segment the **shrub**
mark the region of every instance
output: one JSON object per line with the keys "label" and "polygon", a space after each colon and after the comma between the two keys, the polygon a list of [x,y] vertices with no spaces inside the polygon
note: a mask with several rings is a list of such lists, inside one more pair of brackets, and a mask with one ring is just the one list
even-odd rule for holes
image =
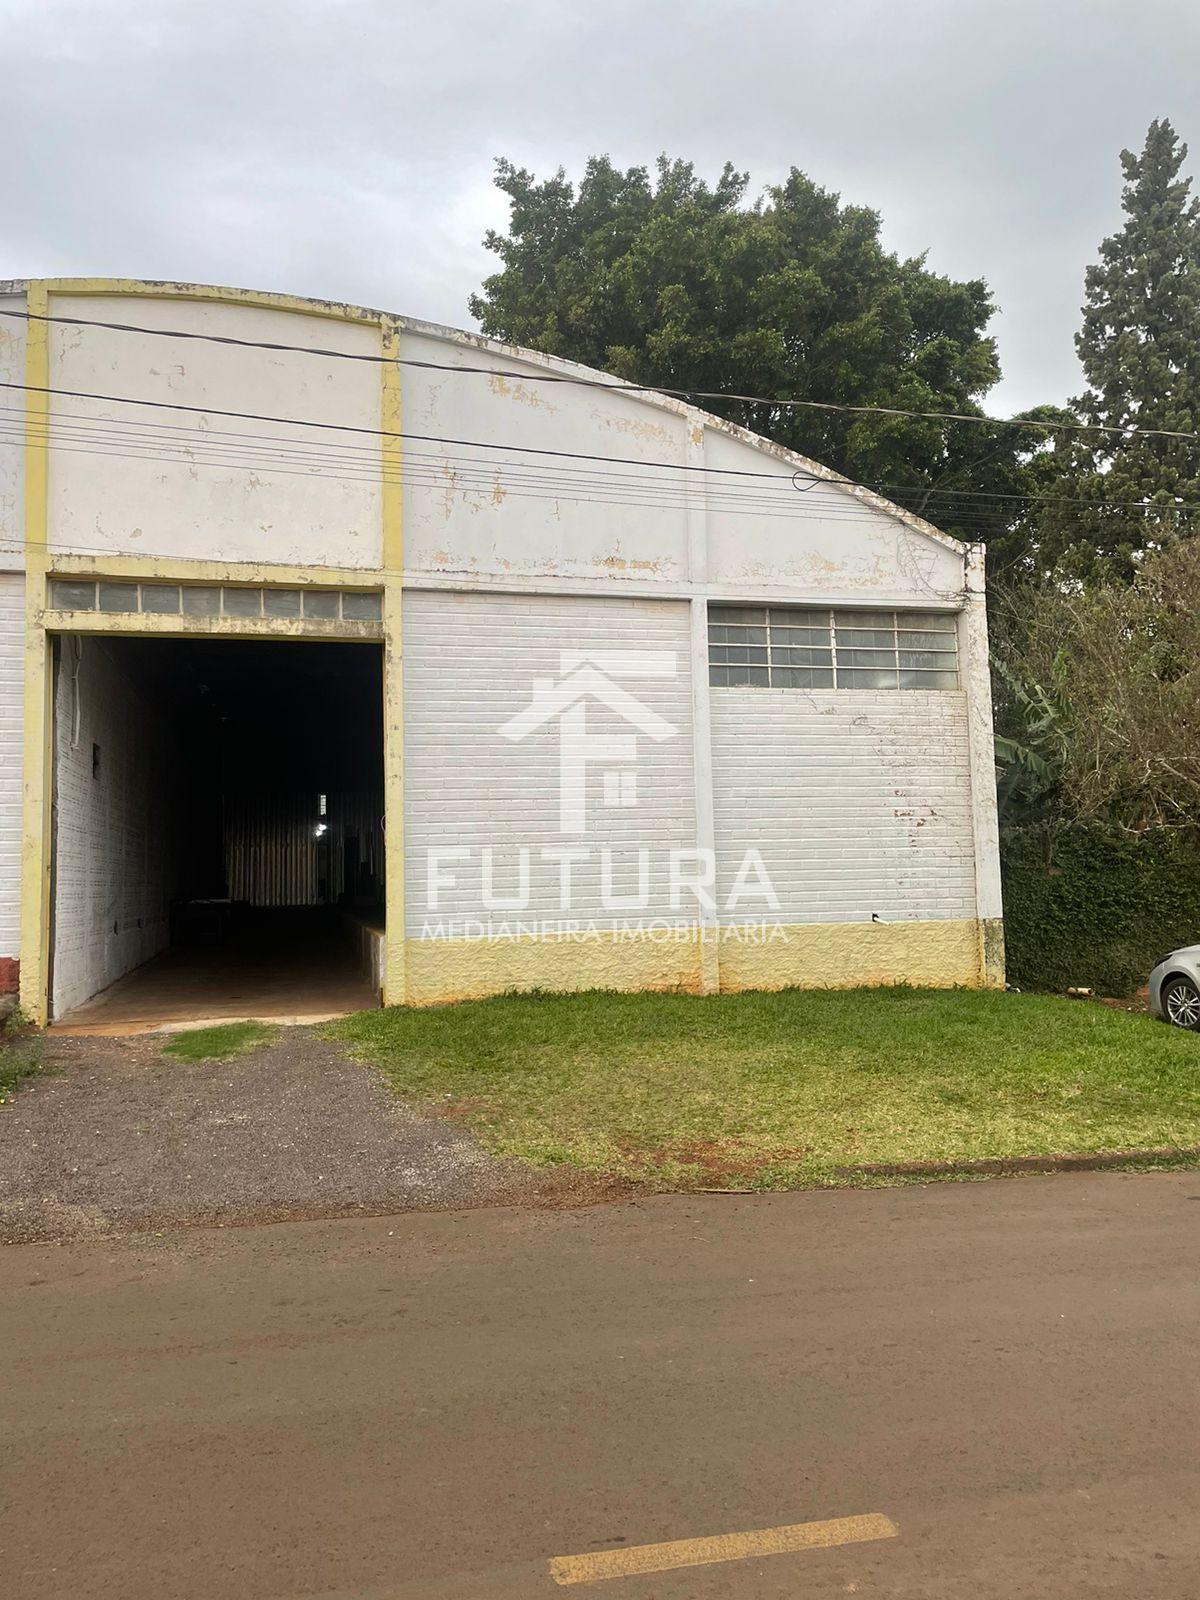
{"label": "shrub", "polygon": [[1088,986],[1107,996],[1128,996],[1144,983],[1154,961],[1177,946],[1200,942],[1200,835],[1159,828],[1138,837],[1103,823],[1057,823],[1007,828],[1001,839],[1008,979],[1022,989],[1060,991],[1070,986]]}

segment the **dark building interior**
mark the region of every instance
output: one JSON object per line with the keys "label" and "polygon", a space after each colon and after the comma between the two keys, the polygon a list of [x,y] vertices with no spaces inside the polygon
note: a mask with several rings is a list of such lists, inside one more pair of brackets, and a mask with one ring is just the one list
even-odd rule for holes
{"label": "dark building interior", "polygon": [[[62,949],[63,991],[77,1011],[81,986],[99,980],[100,996],[83,1004],[87,1012],[136,1001],[145,1011],[199,1008],[205,1015],[310,1014],[378,1003],[378,974],[363,953],[362,929],[383,930],[384,852],[381,646],[372,643],[304,640],[86,639],[80,649],[67,637],[59,642],[56,749],[56,949]],[[70,962],[88,975],[68,983]]]}

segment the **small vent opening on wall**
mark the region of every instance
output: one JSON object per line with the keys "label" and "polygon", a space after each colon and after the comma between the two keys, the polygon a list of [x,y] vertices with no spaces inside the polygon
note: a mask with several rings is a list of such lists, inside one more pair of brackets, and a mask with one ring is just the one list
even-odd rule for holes
{"label": "small vent opening on wall", "polygon": [[92,743],[92,778],[98,780],[100,777],[100,769],[101,755],[99,743]]}

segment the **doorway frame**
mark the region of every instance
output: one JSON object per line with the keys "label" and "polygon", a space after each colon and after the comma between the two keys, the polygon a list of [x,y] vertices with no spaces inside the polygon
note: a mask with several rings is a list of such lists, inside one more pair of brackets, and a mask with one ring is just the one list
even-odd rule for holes
{"label": "doorway frame", "polygon": [[[20,931],[20,1004],[34,1024],[46,1026],[51,1009],[54,735],[53,638],[63,634],[298,640],[382,641],[386,947],[382,998],[385,1006],[405,1003],[403,772],[401,390],[398,360],[401,322],[383,312],[262,292],[112,279],[50,279],[30,281],[27,288],[24,490],[25,623],[23,787]],[[51,377],[48,319],[55,294],[201,301],[268,309],[375,326],[379,330],[380,505],[380,566],[352,568],[123,555],[90,555],[52,548],[48,495],[51,448],[45,440],[45,414]],[[325,622],[306,618],[235,618],[65,611],[51,606],[51,581],[60,577],[300,588],[364,589],[381,593],[382,623]]]}

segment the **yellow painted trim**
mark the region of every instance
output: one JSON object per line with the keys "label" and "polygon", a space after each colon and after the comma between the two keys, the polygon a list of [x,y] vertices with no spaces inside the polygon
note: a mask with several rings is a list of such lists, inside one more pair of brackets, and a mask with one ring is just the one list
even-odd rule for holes
{"label": "yellow painted trim", "polygon": [[143,613],[114,613],[59,611],[48,608],[37,618],[47,632],[128,636],[242,638],[291,640],[307,638],[348,642],[380,642],[384,636],[381,622],[294,618],[249,618],[166,615]]}
{"label": "yellow painted trim", "polygon": [[725,937],[721,944],[721,990],[727,992],[803,987],[856,987],[902,983],[922,987],[978,986],[981,982],[978,922],[974,919],[940,919],[936,920],[856,923],[846,922],[785,925],[779,935],[762,940]]}
{"label": "yellow painted trim", "polygon": [[222,562],[181,557],[86,554],[50,550],[47,557],[47,567],[52,574],[152,581],[240,584],[249,586],[322,587],[381,589],[385,576],[379,568],[352,568],[237,561]]}
{"label": "yellow painted trim", "polygon": [[893,1521],[881,1513],[868,1514],[720,1535],[590,1552],[585,1554],[552,1558],[549,1564],[549,1575],[557,1585],[565,1586],[796,1552],[892,1538],[900,1532]]}
{"label": "yellow painted trim", "polygon": [[703,993],[701,942],[694,929],[679,937],[632,938],[606,930],[576,941],[565,938],[527,936],[501,939],[412,938],[405,941],[409,1003],[424,1005],[485,997],[511,990],[545,989],[564,993],[598,989],[626,991],[679,990],[697,994]]}
{"label": "yellow painted trim", "polygon": [[403,551],[403,496],[401,480],[402,462],[401,440],[397,436],[402,428],[402,400],[400,367],[400,326],[394,319],[385,318],[381,328],[382,350],[388,360],[381,366],[380,425],[384,435],[381,440],[381,465],[384,477],[381,487],[383,568],[398,576],[402,573]]}
{"label": "yellow painted trim", "polygon": [[[355,324],[393,328],[397,341],[399,324],[381,312],[343,302],[316,300],[270,292],[168,281],[92,278],[48,278],[28,282],[27,309],[41,315],[49,314],[52,295],[111,298],[126,297],[204,302],[278,311]],[[207,563],[175,558],[69,554],[51,553],[55,571],[102,572],[118,576],[184,576],[184,568],[195,581],[224,581],[328,584],[378,587],[381,577],[378,569],[303,567],[257,563]],[[48,355],[37,387],[49,386],[48,324],[32,321],[28,326],[30,338],[37,332]],[[44,547],[49,539],[45,525],[35,541]],[[35,542],[30,536],[27,518],[26,544]],[[391,369],[384,367],[385,387]],[[33,396],[27,395],[27,413]]]}
{"label": "yellow painted trim", "polygon": [[[27,328],[24,480],[25,599],[24,723],[20,924],[20,999],[23,1010],[34,1022],[44,1025],[48,1018],[53,762],[52,674],[49,669],[51,643],[41,624],[46,585],[46,542],[49,456],[40,446],[33,389],[46,387],[49,377],[48,331],[46,323],[30,322]],[[29,309],[44,313],[48,302],[41,285],[28,286]]]}
{"label": "yellow painted trim", "polygon": [[[49,664],[53,628],[102,633],[205,634],[230,637],[297,637],[285,619],[258,619],[258,626],[238,627],[239,620],[253,624],[255,619],[197,619],[199,628],[184,620],[149,617],[49,612],[46,607],[46,572],[185,581],[379,588],[384,575],[376,569],[273,565],[269,563],[220,563],[133,556],[52,553],[48,547],[48,453],[43,447],[40,412],[50,380],[48,324],[34,320],[28,324],[26,350],[25,505],[26,625],[20,961],[21,1006],[33,1020],[44,1025],[49,1016],[52,841],[53,724],[52,681]],[[227,287],[127,279],[55,278],[29,281],[26,290],[28,311],[48,316],[53,295],[193,300],[274,310],[365,325],[383,325],[381,312],[343,303]],[[336,635],[305,627],[302,637],[379,638],[379,628],[363,623],[361,633],[351,634],[339,623]],[[402,909],[403,867],[389,868],[388,878],[399,882]],[[385,388],[390,378],[398,385],[398,369],[383,367]],[[392,337],[398,338],[398,323],[391,321]],[[399,741],[403,730],[397,728],[391,743]]]}
{"label": "yellow painted trim", "polygon": [[[405,941],[408,1000],[417,1005],[484,997],[514,989],[542,988],[563,993],[598,988],[625,991],[675,989],[698,994],[708,993],[708,949],[714,929],[702,940],[695,929],[662,930],[640,935],[606,929],[576,937],[550,935],[485,938],[412,938]],[[977,922],[972,919],[911,922],[790,924],[746,934],[727,928],[718,930],[721,993],[790,987],[837,988],[903,983],[923,987],[980,986]]]}
{"label": "yellow painted trim", "polygon": [[389,359],[380,366],[381,458],[382,471],[381,506],[382,563],[385,573],[383,608],[385,642],[384,665],[385,906],[387,936],[384,955],[383,1000],[385,1005],[404,1004],[408,998],[405,928],[405,894],[402,600],[403,543],[402,454],[399,433],[403,422],[400,367],[400,323],[385,317],[381,324],[382,351]]}
{"label": "yellow painted trim", "polygon": [[27,286],[31,301],[35,291],[43,301],[36,309],[46,315],[49,296],[58,295],[202,301],[284,311],[318,318],[366,324],[379,324],[385,315],[381,312],[343,302],[316,300],[274,292],[249,290],[228,286],[206,285],[172,281],[82,277],[31,280]]}

